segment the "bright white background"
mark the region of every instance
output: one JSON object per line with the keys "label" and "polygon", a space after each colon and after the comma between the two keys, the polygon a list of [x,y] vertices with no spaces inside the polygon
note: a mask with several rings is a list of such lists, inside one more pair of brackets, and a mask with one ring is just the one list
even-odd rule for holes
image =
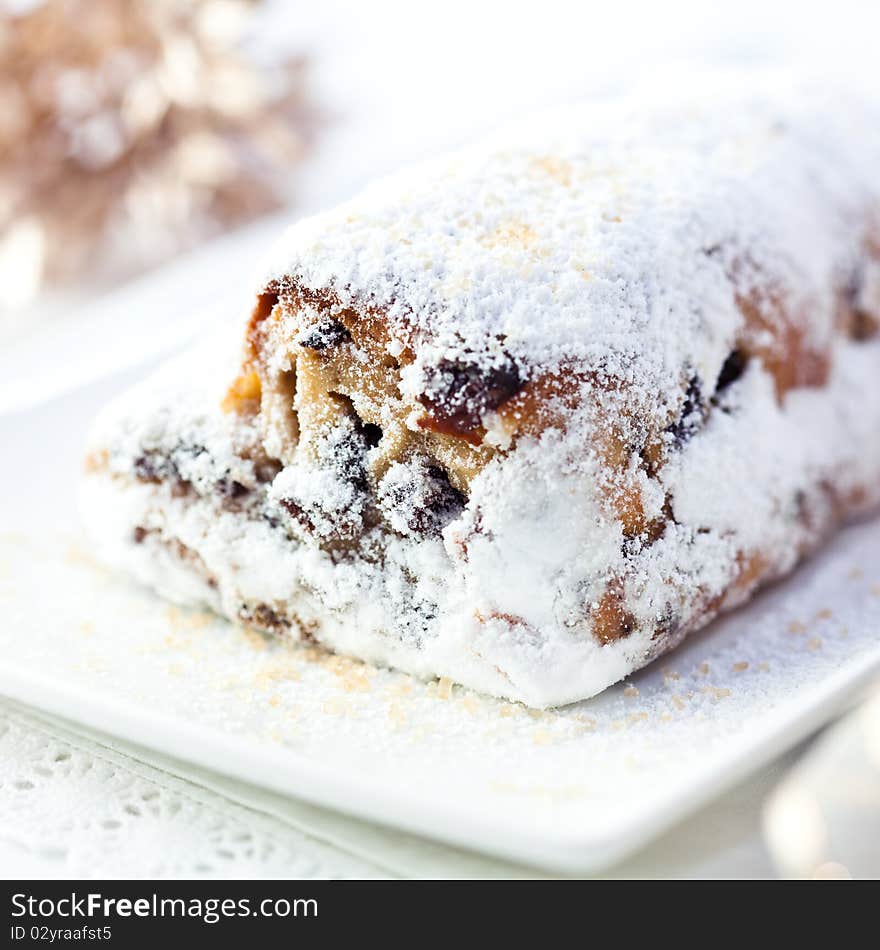
{"label": "bright white background", "polygon": [[564,102],[646,80],[668,69],[695,70],[709,66],[788,64],[818,75],[858,74],[863,82],[880,84],[877,55],[880,32],[880,5],[872,0],[813,2],[674,0],[538,0],[529,3],[492,0],[450,0],[434,4],[392,0],[326,0],[319,4],[273,0],[271,18],[277,43],[300,37],[313,50],[316,92],[341,118],[335,134],[327,138],[320,167],[309,180],[309,202],[338,199],[375,173],[465,140],[491,125],[551,103]]}

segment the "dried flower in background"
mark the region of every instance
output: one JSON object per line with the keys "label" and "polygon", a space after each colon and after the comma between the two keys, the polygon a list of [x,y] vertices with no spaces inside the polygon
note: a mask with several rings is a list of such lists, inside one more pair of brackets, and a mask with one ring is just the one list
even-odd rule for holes
{"label": "dried flower in background", "polygon": [[260,61],[245,43],[258,3],[248,0],[0,0],[0,304],[25,304],[44,284],[120,277],[155,263],[186,246],[281,205],[290,199],[291,169],[302,157],[315,121],[305,95],[303,60],[297,57]]}

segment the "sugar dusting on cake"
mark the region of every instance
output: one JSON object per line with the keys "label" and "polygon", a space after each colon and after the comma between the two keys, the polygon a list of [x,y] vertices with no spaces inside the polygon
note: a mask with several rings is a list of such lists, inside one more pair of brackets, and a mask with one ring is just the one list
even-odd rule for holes
{"label": "sugar dusting on cake", "polygon": [[691,360],[708,381],[717,378],[739,319],[734,300],[737,282],[746,288],[756,266],[810,306],[811,331],[825,336],[835,269],[856,258],[865,208],[879,201],[876,169],[880,146],[880,111],[835,89],[806,87],[771,89],[736,82],[667,100],[659,94],[572,108],[524,123],[470,150],[414,168],[375,184],[354,201],[292,227],[275,248],[266,280],[295,281],[315,290],[330,289],[345,301],[382,307],[403,332],[414,326],[437,355],[498,360],[503,349],[529,372],[576,361],[599,367],[657,394],[677,383],[683,361]]}
{"label": "sugar dusting on cake", "polygon": [[[709,91],[674,103],[646,98],[566,110],[378,184],[352,203],[296,225],[277,247],[266,283],[329,295],[339,308],[381,313],[390,334],[388,353],[411,352],[394,399],[410,411],[404,428],[418,433],[426,407],[454,437],[485,429],[488,453],[466,483],[449,478],[438,459],[389,455],[385,442],[406,436],[387,405],[379,436],[345,411],[322,423],[320,443],[306,451],[278,426],[261,435],[251,416],[220,413],[218,395],[201,384],[205,356],[168,370],[106,413],[92,443],[108,460],[106,471],[86,484],[86,515],[109,557],[173,598],[203,601],[234,617],[259,615],[342,652],[542,706],[578,700],[619,679],[699,624],[738,579],[788,571],[839,517],[835,505],[868,504],[880,494],[880,343],[838,332],[839,291],[856,275],[850,308],[869,307],[873,271],[862,268],[866,223],[880,203],[880,114],[876,107],[827,90],[759,90]],[[560,425],[512,440],[498,412],[522,385],[558,376],[581,394]],[[316,305],[306,303],[299,317],[273,325],[270,349],[278,374],[292,372],[287,345],[318,353],[341,344],[369,363]],[[795,314],[804,378],[773,365],[772,341],[790,332],[777,324]],[[770,342],[752,330],[748,359],[737,349],[748,305]],[[660,468],[648,454],[658,433],[666,456]],[[622,506],[620,483],[640,507],[636,515]]]}

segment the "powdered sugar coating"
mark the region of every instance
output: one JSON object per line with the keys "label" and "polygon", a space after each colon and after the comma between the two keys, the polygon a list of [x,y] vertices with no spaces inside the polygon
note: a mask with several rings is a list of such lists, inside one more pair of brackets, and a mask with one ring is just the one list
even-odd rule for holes
{"label": "powdered sugar coating", "polygon": [[[259,414],[223,414],[190,369],[172,369],[113,409],[96,431],[93,452],[107,456],[87,490],[89,516],[110,557],[176,599],[203,601],[233,617],[317,639],[336,650],[542,706],[584,698],[627,674],[766,580],[790,569],[843,516],[880,500],[880,341],[841,325],[841,300],[854,314],[871,307],[875,261],[865,250],[880,207],[880,119],[877,107],[822,90],[768,91],[716,90],[681,102],[616,102],[565,111],[468,151],[401,174],[339,209],[299,224],[281,241],[262,289],[282,303],[256,317],[261,371],[286,382],[263,395]],[[376,358],[357,333],[378,320],[392,363],[376,377]],[[167,461],[157,469],[137,469],[145,451]],[[524,393],[536,405],[508,411]],[[347,383],[332,361],[345,353]]]}
{"label": "powdered sugar coating", "polygon": [[880,109],[830,89],[711,86],[682,100],[622,99],[563,110],[500,134],[489,142],[376,183],[357,199],[292,227],[276,246],[266,279],[334,293],[345,303],[381,308],[392,326],[416,329],[425,360],[472,354],[489,364],[506,351],[531,373],[574,362],[600,367],[653,394],[678,386],[682,365],[691,363],[707,380],[716,379],[742,318],[735,304],[736,282],[748,289],[756,264],[808,308],[809,331],[826,340],[836,271],[858,255],[866,208],[880,202],[876,169],[880,154]]}

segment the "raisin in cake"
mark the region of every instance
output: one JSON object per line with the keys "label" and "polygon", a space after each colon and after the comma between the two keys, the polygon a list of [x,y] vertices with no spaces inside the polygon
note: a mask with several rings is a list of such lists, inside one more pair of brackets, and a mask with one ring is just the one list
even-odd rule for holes
{"label": "raisin in cake", "polygon": [[670,99],[621,100],[568,109],[378,184],[339,209],[296,224],[276,248],[230,371],[221,357],[196,351],[107,408],[92,434],[83,495],[86,522],[107,559],[176,601],[207,605],[235,620],[423,676],[444,676],[483,691],[538,706],[567,703],[601,691],[791,568],[843,521],[880,501],[880,113],[875,104],[821,90],[744,89]]}

